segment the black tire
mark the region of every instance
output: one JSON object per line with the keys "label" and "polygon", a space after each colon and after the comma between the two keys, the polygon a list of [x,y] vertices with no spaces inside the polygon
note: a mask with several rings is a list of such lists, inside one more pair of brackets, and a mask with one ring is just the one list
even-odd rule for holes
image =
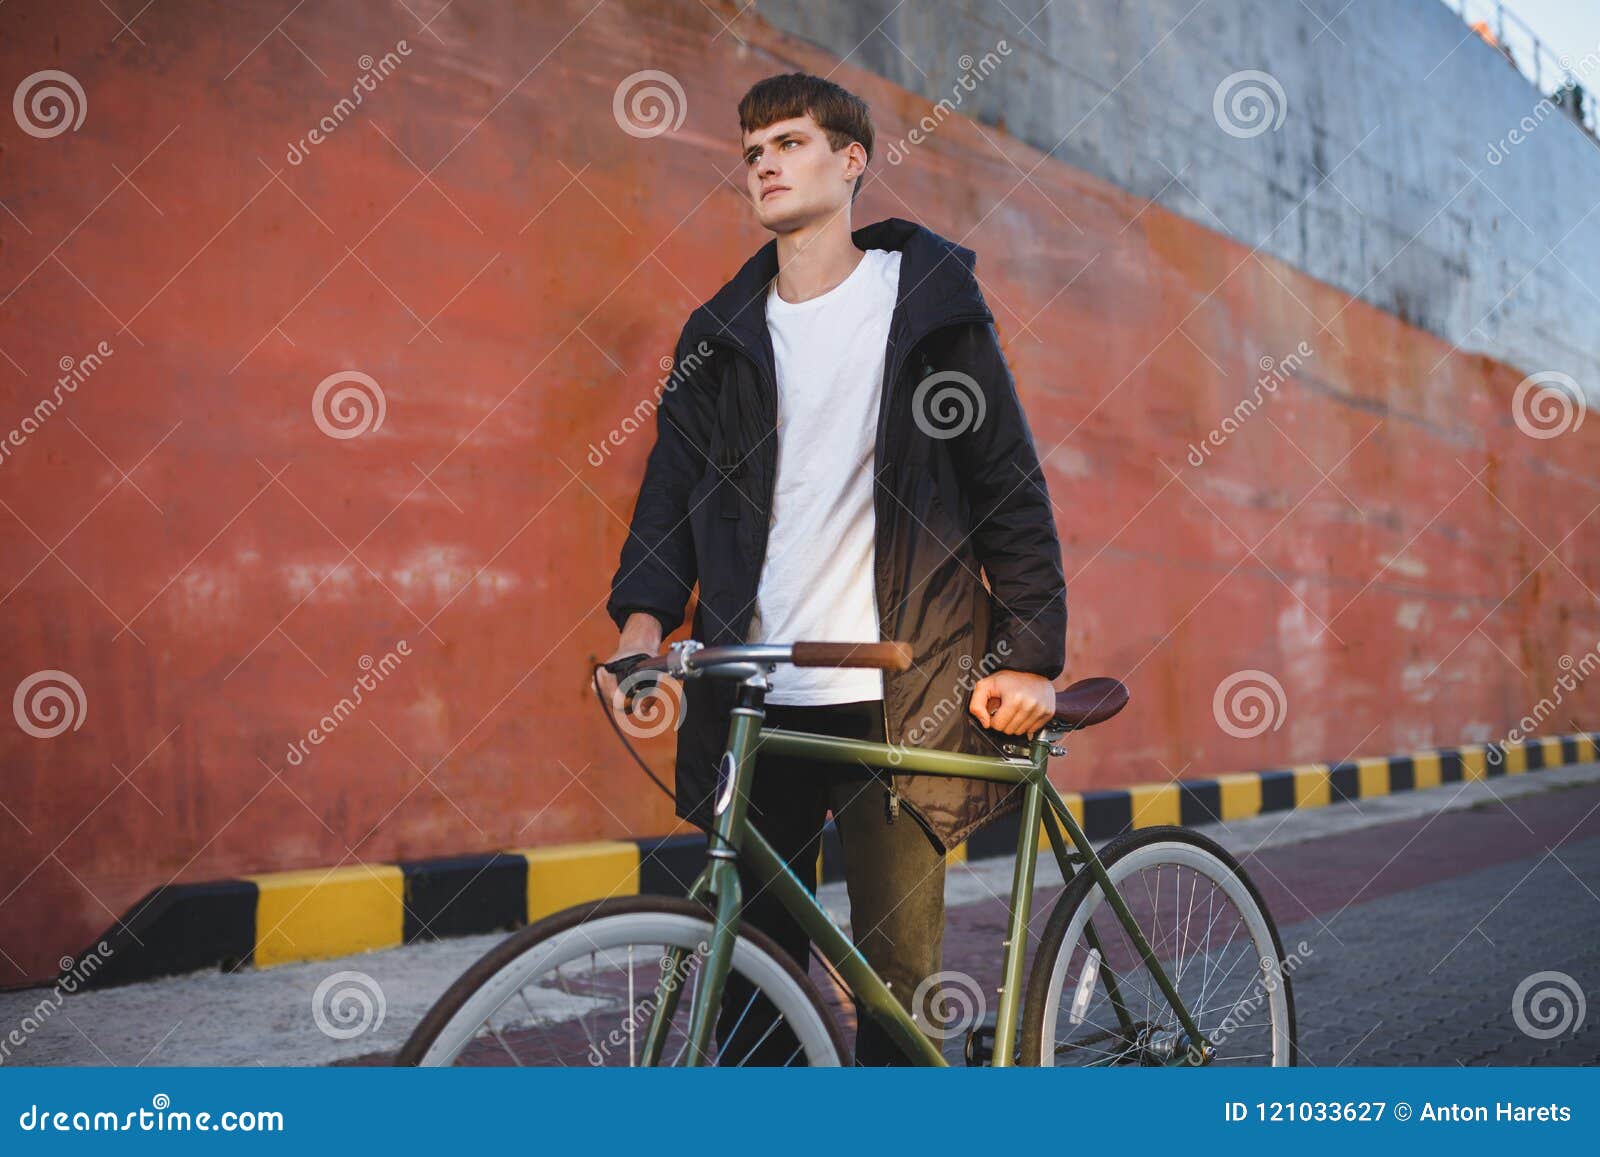
{"label": "black tire", "polygon": [[[583,925],[617,916],[662,914],[709,922],[714,914],[704,905],[686,899],[657,896],[636,896],[612,898],[576,905],[531,924],[502,941],[462,974],[429,1010],[395,1058],[396,1066],[417,1066],[428,1062],[428,1053],[455,1018],[480,990],[540,943]],[[849,1052],[839,1028],[813,982],[781,948],[760,930],[747,926],[740,929],[739,942],[767,959],[794,983],[815,1012],[840,1063],[848,1064]]]}
{"label": "black tire", "polygon": [[[1059,896],[1044,931],[1032,966],[1022,1014],[1019,1064],[1041,1065],[1047,1011],[1058,989],[1055,982],[1056,965],[1077,911],[1098,888],[1091,873],[1081,868]],[[1111,841],[1099,854],[1108,872],[1121,860],[1155,843],[1187,844],[1220,862],[1242,885],[1269,933],[1286,1005],[1287,1035],[1286,1066],[1298,1065],[1298,1040],[1292,986],[1278,930],[1255,884],[1226,849],[1208,837],[1181,826],[1161,825],[1129,832]]]}

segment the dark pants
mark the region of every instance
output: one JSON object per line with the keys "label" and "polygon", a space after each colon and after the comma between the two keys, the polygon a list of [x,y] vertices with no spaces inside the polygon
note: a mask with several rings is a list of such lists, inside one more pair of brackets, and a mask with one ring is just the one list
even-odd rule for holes
{"label": "dark pants", "polygon": [[[909,1013],[918,984],[940,970],[944,921],[945,853],[928,831],[903,806],[891,820],[886,781],[869,768],[758,753],[748,811],[749,819],[814,895],[817,858],[827,811],[832,810],[842,848],[854,943]],[[730,974],[718,1031],[725,1063],[784,1064],[798,1046],[782,1026],[762,1040],[777,1013],[761,999],[750,1006],[751,987]],[[822,706],[768,705],[767,726],[884,742],[882,703],[874,701]],[[770,935],[805,971],[812,946],[804,930],[740,860],[744,921]],[[855,1061],[860,1065],[905,1065],[911,1062],[880,1026],[858,1007]]]}

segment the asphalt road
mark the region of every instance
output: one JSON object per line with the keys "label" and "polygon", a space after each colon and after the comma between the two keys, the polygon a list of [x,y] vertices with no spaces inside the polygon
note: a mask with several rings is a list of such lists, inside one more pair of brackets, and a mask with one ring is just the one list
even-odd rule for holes
{"label": "asphalt road", "polygon": [[[1484,793],[1468,808],[1368,824],[1239,856],[1276,921],[1286,952],[1304,942],[1310,949],[1292,975],[1304,1065],[1600,1064],[1600,783],[1582,783],[1502,800]],[[945,966],[973,973],[992,989],[999,979],[992,961],[1004,932],[1006,903],[992,899],[958,910],[947,935]],[[1036,930],[1060,889],[1039,892]],[[1568,1030],[1544,1038],[1565,1017],[1576,1020]],[[1518,986],[1540,973],[1564,974],[1532,980],[1517,1001]],[[1515,1010],[1520,1003],[1523,1019],[1539,1036],[1522,1031]],[[1583,992],[1584,1017],[1578,1022],[1576,992]],[[1564,989],[1571,1013],[1560,1009]]]}
{"label": "asphalt road", "polygon": [[[1600,766],[1593,763],[1203,828],[1237,856],[1261,890],[1287,950],[1303,940],[1311,949],[1293,975],[1303,1061],[1313,1065],[1600,1064]],[[209,972],[67,997],[11,1054],[6,1063],[42,1065],[302,1065],[384,1062],[452,979],[502,937],[495,934],[229,975]],[[1011,866],[994,861],[951,869],[944,968],[966,972],[991,993],[997,983]],[[368,988],[375,1012],[355,1036],[330,1036],[314,1014],[315,992],[342,972]],[[0,1037],[22,1022],[50,990],[0,993]],[[1042,864],[1031,927],[1042,929],[1061,882]],[[842,885],[828,885],[822,899],[842,921],[849,915]],[[1535,998],[1553,985],[1567,993],[1566,1005]]]}

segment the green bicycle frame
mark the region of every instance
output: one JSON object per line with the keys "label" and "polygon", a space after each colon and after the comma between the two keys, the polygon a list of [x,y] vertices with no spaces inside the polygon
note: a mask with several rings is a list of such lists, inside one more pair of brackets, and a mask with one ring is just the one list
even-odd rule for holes
{"label": "green bicycle frame", "polygon": [[[1045,829],[1064,879],[1070,880],[1080,866],[1091,872],[1190,1039],[1204,1052],[1205,1040],[1084,832],[1045,773],[1053,741],[1042,733],[1031,741],[1026,759],[915,748],[764,727],[763,691],[745,688],[732,714],[707,865],[689,888],[689,897],[714,905],[713,933],[691,1004],[687,1064],[696,1065],[709,1057],[743,907],[736,859],[743,856],[757,877],[804,928],[814,945],[849,987],[863,1011],[875,1018],[911,1059],[922,1065],[946,1065],[945,1059],[850,940],[745,815],[757,751],[913,773],[1020,784],[1024,791],[995,1030],[994,1067],[1010,1066],[1019,1018],[1028,925],[1041,826]],[[644,1064],[658,1064],[680,993],[673,987],[662,993],[644,1041]],[[1132,1023],[1108,968],[1108,993],[1125,1030]],[[664,975],[677,975],[687,950],[676,949],[662,963]],[[1178,1049],[1169,1063],[1184,1064],[1191,1049]],[[1062,827],[1077,852],[1070,852],[1061,837]],[[1092,925],[1087,929],[1092,946],[1099,947]]]}

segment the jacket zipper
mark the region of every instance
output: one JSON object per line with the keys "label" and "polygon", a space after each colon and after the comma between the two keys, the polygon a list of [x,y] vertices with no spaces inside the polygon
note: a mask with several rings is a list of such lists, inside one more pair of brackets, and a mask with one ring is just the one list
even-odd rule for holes
{"label": "jacket zipper", "polygon": [[[917,347],[939,331],[949,326],[994,320],[988,311],[974,314],[959,314],[930,326],[912,338],[907,339],[903,350],[894,350],[894,359],[886,371],[888,375],[878,420],[877,440],[872,451],[872,461],[877,462],[879,451],[888,449],[888,415],[893,404],[894,390],[902,370]],[[888,704],[888,686],[883,701],[883,741],[890,744],[890,708]],[[899,794],[894,789],[894,776],[890,775],[890,824],[899,810]],[[883,638],[883,610],[878,611],[878,635]],[[874,505],[877,500],[877,485],[874,485]]]}
{"label": "jacket zipper", "polygon": [[[905,342],[903,351],[897,350],[891,363],[887,366],[875,436],[874,467],[886,442],[887,418],[892,406],[893,391],[902,368],[915,348],[935,333],[947,327],[979,321],[992,321],[992,313],[985,311],[966,313],[946,318],[926,328]],[[752,364],[766,391],[775,422],[777,406],[776,386],[763,364],[736,340],[708,336],[706,340],[725,347]],[[893,772],[886,770],[883,776],[886,783],[886,821],[891,824],[897,819],[900,809],[900,797]],[[760,528],[761,542],[755,573],[758,590],[768,548],[770,521],[770,514]],[[880,702],[885,743],[891,742],[887,700],[887,686]],[[877,492],[881,484],[875,467],[874,498],[875,526],[878,525]],[[879,606],[879,634],[884,635],[884,608]],[[768,479],[768,502],[770,507],[772,479]],[[877,557],[875,548],[874,565]]]}
{"label": "jacket zipper", "polygon": [[[886,377],[875,436],[874,461],[875,467],[881,450],[886,448],[887,417],[892,407],[893,392],[902,369],[918,345],[943,328],[975,321],[992,321],[992,315],[986,311],[963,314],[943,319],[906,341],[903,350],[896,350],[893,361],[886,369]],[[892,824],[896,821],[900,808],[900,797],[893,771],[886,771],[884,775],[888,791],[886,798],[886,822]],[[885,743],[891,743],[887,705],[887,684],[881,704]],[[884,608],[879,609],[879,628],[880,638],[884,637]],[[876,500],[879,472],[875,469],[874,503],[876,524]]]}

